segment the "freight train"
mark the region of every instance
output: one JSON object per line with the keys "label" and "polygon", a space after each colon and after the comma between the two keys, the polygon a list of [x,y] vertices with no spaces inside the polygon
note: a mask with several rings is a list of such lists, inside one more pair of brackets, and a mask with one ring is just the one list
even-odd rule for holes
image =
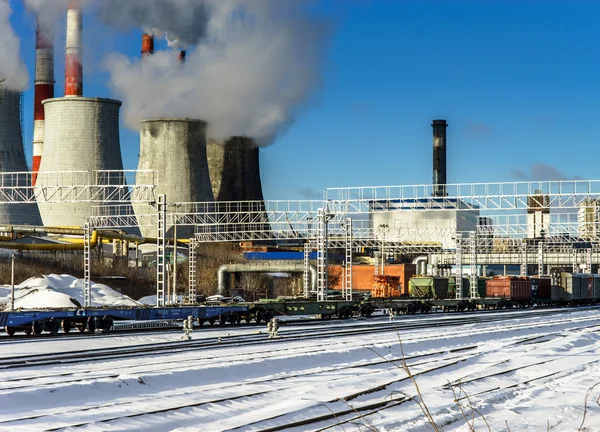
{"label": "freight train", "polygon": [[453,277],[412,277],[408,284],[408,295],[399,293],[407,291],[396,285],[397,278],[378,277],[371,292],[354,296],[353,300],[332,299],[325,301],[295,298],[280,298],[272,300],[215,304],[209,303],[168,307],[107,307],[42,310],[0,311],[0,326],[10,337],[19,332],[36,336],[46,332],[56,336],[60,331],[67,333],[73,330],[93,333],[97,331],[109,332],[115,321],[131,321],[146,322],[159,320],[182,321],[191,315],[197,325],[237,325],[241,323],[265,323],[278,316],[318,315],[323,319],[345,319],[355,316],[370,317],[375,310],[387,310],[397,314],[427,313],[434,310],[447,311],[460,311],[538,306],[574,306],[595,304],[600,301],[600,275],[588,274],[574,274],[557,269],[552,271],[551,277],[527,277],[505,276],[478,279],[477,296],[470,298],[470,279],[463,278],[461,298],[456,298],[456,283]]}

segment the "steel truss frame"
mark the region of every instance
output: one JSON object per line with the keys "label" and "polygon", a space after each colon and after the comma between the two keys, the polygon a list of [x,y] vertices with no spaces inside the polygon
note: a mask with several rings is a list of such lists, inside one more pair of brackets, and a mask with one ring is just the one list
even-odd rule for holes
{"label": "steel truss frame", "polygon": [[[124,171],[104,170],[64,171],[34,173],[30,172],[0,172],[0,202],[7,204],[18,204],[38,202],[56,203],[61,202],[90,202],[95,203],[118,202],[147,202],[155,200],[155,189],[158,182],[158,175],[156,171],[146,170],[128,170]],[[34,186],[33,182],[34,175],[36,179]]]}

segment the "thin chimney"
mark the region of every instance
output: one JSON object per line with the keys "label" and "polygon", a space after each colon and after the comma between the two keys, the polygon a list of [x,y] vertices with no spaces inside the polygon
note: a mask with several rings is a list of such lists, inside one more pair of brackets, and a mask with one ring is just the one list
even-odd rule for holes
{"label": "thin chimney", "polygon": [[39,17],[36,32],[36,58],[35,81],[34,104],[33,154],[32,169],[34,173],[32,181],[33,185],[35,185],[42,157],[43,151],[45,120],[45,116],[42,101],[54,97],[54,86],[55,82],[54,71],[54,35],[52,30],[43,28],[40,24]]}
{"label": "thin chimney", "polygon": [[186,61],[186,52],[185,50],[181,50],[179,53],[179,60],[181,63],[185,63]]}
{"label": "thin chimney", "polygon": [[65,96],[83,96],[83,90],[82,52],[82,13],[81,0],[69,0],[68,6],[67,23],[66,54],[65,83]]}
{"label": "thin chimney", "polygon": [[143,58],[147,57],[153,54],[154,54],[154,36],[150,35],[151,34],[144,33],[142,36],[142,49],[141,53]]}
{"label": "thin chimney", "polygon": [[442,197],[446,196],[446,186],[447,182],[446,173],[446,130],[448,125],[445,120],[433,120],[433,186],[433,196],[438,197]]}

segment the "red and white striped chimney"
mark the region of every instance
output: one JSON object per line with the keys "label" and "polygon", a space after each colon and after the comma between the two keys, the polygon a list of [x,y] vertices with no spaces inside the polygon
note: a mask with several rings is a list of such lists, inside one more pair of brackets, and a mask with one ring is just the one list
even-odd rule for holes
{"label": "red and white striped chimney", "polygon": [[82,13],[81,0],[69,0],[68,6],[67,25],[66,48],[65,90],[65,96],[83,96],[83,90],[82,52]]}
{"label": "red and white striped chimney", "polygon": [[142,58],[145,58],[153,54],[154,54],[154,36],[146,33],[145,32],[142,36],[142,48],[141,55],[142,53]]}
{"label": "red and white striped chimney", "polygon": [[[43,28],[40,24],[38,19],[36,34],[36,60],[35,83],[34,108],[33,158],[32,169],[34,173],[38,172],[40,165],[43,151],[45,120],[44,109],[42,103],[43,100],[53,98],[55,81],[54,70],[54,35],[53,30]],[[33,184],[35,185],[37,174],[33,174]]]}

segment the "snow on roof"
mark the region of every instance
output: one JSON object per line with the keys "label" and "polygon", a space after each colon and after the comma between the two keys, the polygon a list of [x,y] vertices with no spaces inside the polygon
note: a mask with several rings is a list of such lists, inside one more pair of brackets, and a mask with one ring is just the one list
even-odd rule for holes
{"label": "snow on roof", "polygon": [[[84,281],[69,275],[57,275],[53,274],[39,277],[33,277],[15,286],[15,309],[65,308],[80,307],[84,302],[84,296],[83,291]],[[91,282],[91,294],[92,306],[139,306],[140,303],[127,296],[121,294],[106,285]],[[11,289],[10,285],[0,286],[0,302],[10,302],[10,295]]]}

